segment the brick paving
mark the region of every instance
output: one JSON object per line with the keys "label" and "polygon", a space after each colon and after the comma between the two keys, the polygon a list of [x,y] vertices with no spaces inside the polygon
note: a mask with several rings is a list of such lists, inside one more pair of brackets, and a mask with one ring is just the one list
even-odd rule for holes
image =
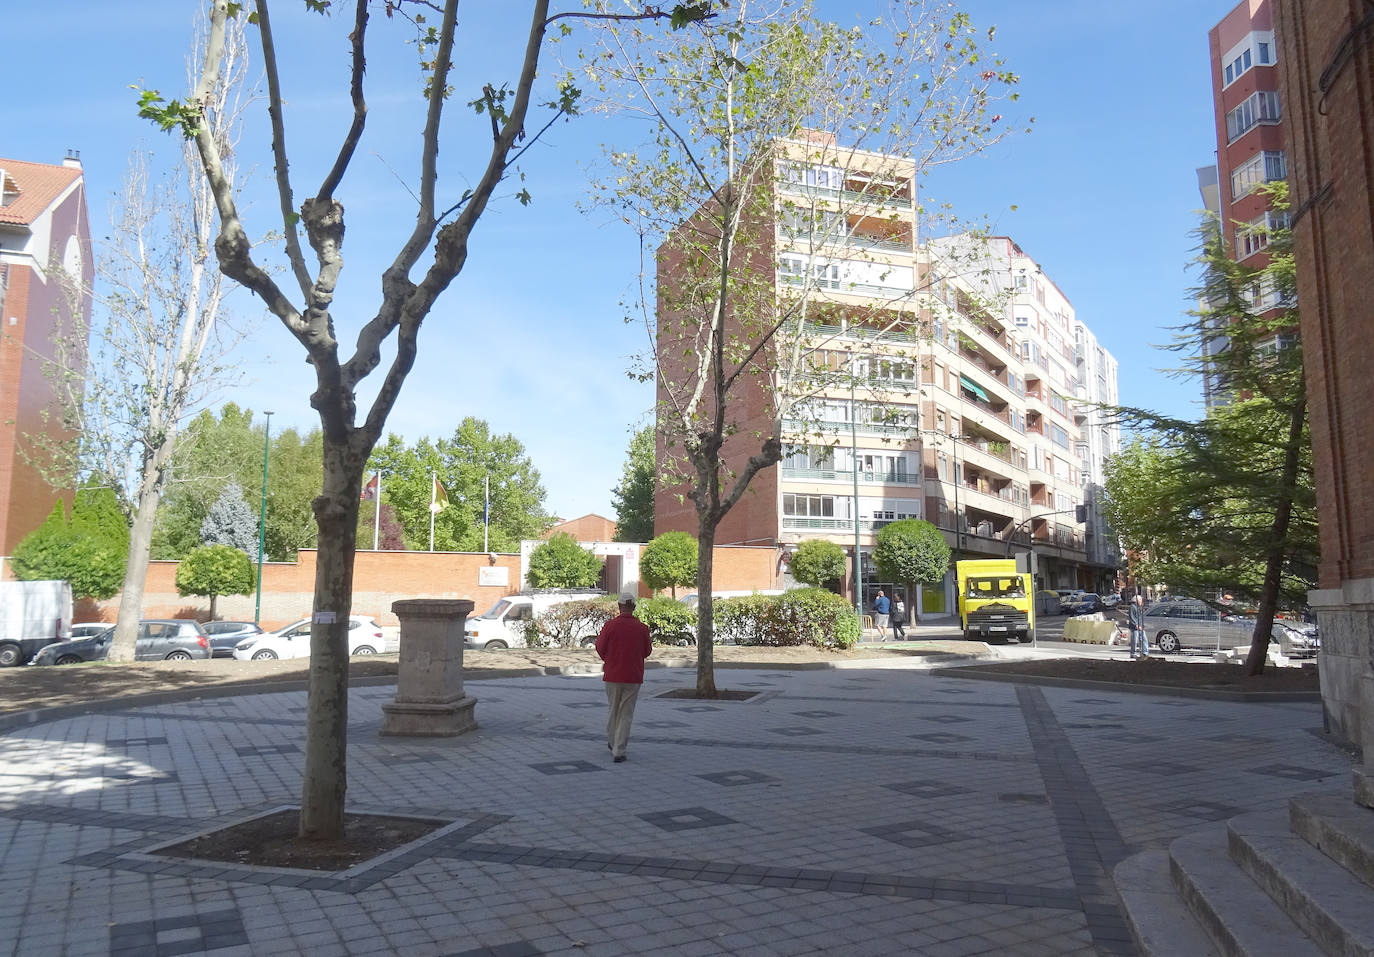
{"label": "brick paving", "polygon": [[160,858],[150,850],[299,800],[304,692],[179,702],[44,721],[0,736],[0,955],[404,955],[462,957],[760,954],[1073,955],[1134,953],[1109,874],[1122,857],[1237,813],[1280,807],[1293,794],[1342,784],[1351,760],[1310,733],[1322,723],[1316,703],[1241,704],[962,680],[884,664],[880,669],[721,671],[721,686],[759,691],[750,701],[705,703],[654,696],[694,682],[690,670],[655,670],[639,701],[627,764],[613,765],[604,744],[604,697],[594,675],[469,681],[480,729],[454,740],[380,738],[382,688],[357,688],[350,697],[349,808],[437,818],[450,823],[400,851],[335,875]]}

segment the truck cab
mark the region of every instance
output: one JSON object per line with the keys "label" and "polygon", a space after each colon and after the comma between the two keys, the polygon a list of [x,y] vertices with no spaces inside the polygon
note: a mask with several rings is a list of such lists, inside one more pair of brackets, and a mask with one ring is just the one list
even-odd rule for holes
{"label": "truck cab", "polygon": [[1033,640],[1035,635],[1035,620],[1032,575],[1019,570],[1015,559],[961,561],[956,564],[961,625],[965,638],[986,640],[992,643],[1003,643],[1014,636],[1023,641]]}

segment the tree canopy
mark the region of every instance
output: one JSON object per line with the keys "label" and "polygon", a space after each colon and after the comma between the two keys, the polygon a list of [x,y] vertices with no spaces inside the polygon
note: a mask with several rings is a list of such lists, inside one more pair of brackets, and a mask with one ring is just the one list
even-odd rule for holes
{"label": "tree canopy", "polygon": [[555,533],[549,540],[534,548],[530,556],[527,577],[529,584],[536,588],[589,588],[596,584],[601,573],[603,562],[589,551],[581,547],[572,536],[566,533]]}
{"label": "tree canopy", "polygon": [[486,482],[490,490],[490,527],[486,551],[518,551],[520,541],[539,537],[553,522],[544,505],[546,494],[539,471],[532,463],[523,444],[511,434],[494,434],[485,420],[465,416],[449,438],[434,440],[424,437],[409,446],[398,436],[390,435],[372,451],[368,470],[383,469],[382,500],[394,508],[408,549],[428,550],[433,476],[437,476],[448,494],[448,504],[434,516],[434,549],[441,551],[483,551],[483,522]]}
{"label": "tree canopy", "polygon": [[226,545],[239,550],[250,556],[256,556],[258,533],[258,519],[244,499],[242,488],[232,480],[223,490],[210,509],[201,525],[201,539],[204,545]]}
{"label": "tree canopy", "polygon": [[889,581],[914,584],[938,582],[943,579],[949,567],[951,550],[942,533],[930,522],[917,519],[903,519],[886,524],[877,534],[873,554],[874,561],[882,578]]}
{"label": "tree canopy", "polygon": [[210,618],[216,618],[216,597],[227,594],[247,595],[253,592],[256,582],[253,563],[245,552],[230,545],[214,544],[195,549],[182,559],[177,568],[175,584],[180,595],[201,595],[210,597]]}
{"label": "tree canopy", "polygon": [[125,574],[129,545],[129,527],[110,488],[86,487],[78,491],[69,521],[61,502],[57,502],[45,522],[18,543],[10,560],[15,576],[21,580],[64,580],[69,582],[74,596],[107,599],[119,593]]}
{"label": "tree canopy", "polygon": [[[1177,329],[1172,348],[1188,357],[1178,374],[1204,379],[1217,401],[1204,417],[1192,422],[1137,408],[1119,408],[1113,412],[1137,437],[1106,469],[1106,515],[1131,555],[1135,577],[1152,584],[1167,584],[1171,591],[1211,598],[1220,589],[1257,603],[1257,623],[1246,665],[1252,675],[1264,669],[1275,613],[1282,604],[1300,605],[1315,584],[1319,547],[1311,450],[1296,297],[1296,282],[1290,230],[1237,223],[1226,227],[1210,216],[1199,230],[1201,242],[1196,264],[1203,275],[1190,321]],[[1253,266],[1230,258],[1226,243],[1233,230],[1264,249],[1268,262]],[[1288,210],[1287,185],[1280,180],[1260,187],[1277,213]]]}
{"label": "tree canopy", "polygon": [[817,587],[830,587],[845,575],[847,562],[845,550],[840,546],[826,539],[806,539],[799,543],[797,550],[792,554],[789,568],[792,575],[798,582]]}
{"label": "tree canopy", "polygon": [[653,426],[648,425],[635,432],[629,445],[620,483],[612,492],[617,522],[616,540],[624,542],[648,542],[654,535],[654,503],[656,488],[655,457],[655,440]]}
{"label": "tree canopy", "polygon": [[640,555],[639,566],[641,578],[654,591],[671,588],[673,598],[677,598],[677,587],[694,583],[698,568],[697,542],[688,533],[680,531],[670,531],[657,536],[645,546]]}

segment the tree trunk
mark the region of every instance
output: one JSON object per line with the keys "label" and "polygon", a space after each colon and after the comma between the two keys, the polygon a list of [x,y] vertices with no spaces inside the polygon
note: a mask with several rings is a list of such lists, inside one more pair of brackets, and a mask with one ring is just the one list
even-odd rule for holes
{"label": "tree trunk", "polygon": [[217,618],[216,612],[217,600],[217,595],[210,595],[209,620],[214,622]]}
{"label": "tree trunk", "polygon": [[1280,497],[1276,510],[1266,558],[1266,570],[1257,612],[1257,623],[1245,665],[1247,675],[1262,675],[1266,663],[1281,582],[1284,563],[1288,554],[1287,539],[1296,487],[1301,451],[1302,432],[1306,417],[1306,398],[1301,396],[1290,412],[1289,433],[1285,448]]}
{"label": "tree trunk", "polygon": [[311,649],[306,733],[306,748],[299,837],[311,840],[341,840],[344,836],[344,815],[347,780],[346,754],[348,698],[348,632],[363,460],[348,444],[331,438],[327,432],[324,439],[323,493],[312,503],[320,533],[310,643]]}
{"label": "tree trunk", "polygon": [[718,693],[714,680],[713,654],[714,650],[713,588],[713,555],[715,528],[703,519],[699,521],[697,587],[698,591],[697,664],[696,695],[702,698],[718,698]]}
{"label": "tree trunk", "polygon": [[107,656],[108,661],[127,662],[135,660],[138,625],[141,617],[153,529],[160,498],[162,484],[159,476],[144,481],[130,535],[130,544],[115,630]]}

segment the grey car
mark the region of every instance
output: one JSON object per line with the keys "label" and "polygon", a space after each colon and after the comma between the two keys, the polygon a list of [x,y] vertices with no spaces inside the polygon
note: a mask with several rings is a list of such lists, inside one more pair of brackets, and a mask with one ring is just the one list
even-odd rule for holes
{"label": "grey car", "polygon": [[[1201,600],[1188,598],[1176,598],[1157,602],[1146,609],[1145,628],[1153,646],[1163,653],[1173,653],[1185,648],[1217,649],[1226,650],[1248,647],[1251,643],[1256,623],[1254,619],[1222,614]],[[1315,655],[1318,647],[1316,641],[1276,620],[1273,625],[1272,641],[1279,644],[1282,652],[1289,657],[1305,657]]]}
{"label": "grey car", "polygon": [[[145,620],[140,622],[135,650],[136,660],[180,660],[207,659],[211,657],[210,641],[196,620],[170,619],[166,620]],[[114,630],[112,626],[99,635],[47,645],[34,656],[31,665],[67,664],[88,661],[103,660],[107,657]]]}
{"label": "grey car", "polygon": [[239,621],[214,621],[202,623],[202,629],[209,638],[213,657],[233,658],[234,649],[239,642],[247,638],[264,634],[264,630],[253,622]]}

